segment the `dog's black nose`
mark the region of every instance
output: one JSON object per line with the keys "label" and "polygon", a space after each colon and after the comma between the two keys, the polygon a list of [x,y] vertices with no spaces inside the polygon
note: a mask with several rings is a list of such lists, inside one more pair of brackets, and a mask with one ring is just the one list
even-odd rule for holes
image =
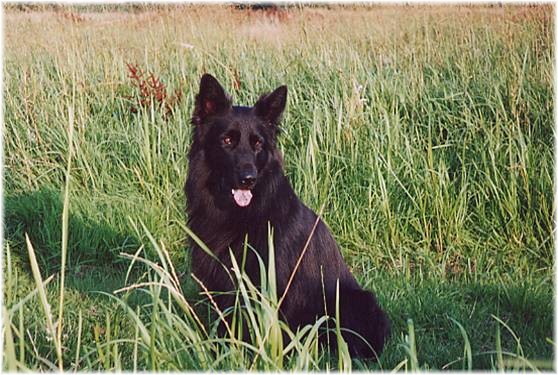
{"label": "dog's black nose", "polygon": [[241,175],[239,179],[240,180],[240,184],[242,188],[252,188],[255,184],[256,180],[256,176],[255,175],[251,173],[246,173],[248,174]]}

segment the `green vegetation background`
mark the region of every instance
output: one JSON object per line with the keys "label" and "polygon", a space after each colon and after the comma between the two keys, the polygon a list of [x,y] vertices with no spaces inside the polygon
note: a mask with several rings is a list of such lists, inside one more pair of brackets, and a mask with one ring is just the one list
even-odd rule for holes
{"label": "green vegetation background", "polygon": [[[46,290],[56,313],[61,259],[63,198],[68,154],[69,107],[74,110],[73,158],[70,173],[68,242],[63,337],[65,367],[83,369],[206,369],[249,368],[251,357],[210,363],[176,362],[171,349],[160,346],[157,359],[139,356],[133,364],[129,355],[137,327],[118,302],[100,293],[124,287],[129,260],[119,256],[144,246],[145,256],[155,260],[157,254],[140,223],[168,250],[189,300],[197,300],[196,285],[189,277],[183,193],[191,131],[189,119],[200,76],[205,71],[217,76],[238,103],[252,104],[261,93],[287,83],[289,95],[281,142],[288,177],[302,200],[316,211],[325,206],[323,216],[341,246],[344,257],[363,286],[374,291],[393,320],[393,335],[379,364],[355,361],[353,369],[410,368],[409,319],[413,321],[418,367],[465,369],[469,341],[473,368],[551,367],[553,359],[553,124],[553,10],[552,6],[435,6],[317,7],[254,11],[222,6],[80,7],[9,7],[5,10],[4,85],[4,322],[10,322],[19,368],[48,369],[57,359],[37,297],[17,305],[34,288],[25,241],[26,232],[35,250],[43,278],[57,274]],[[136,80],[130,78],[129,62],[165,85],[142,93]],[[132,296],[125,301],[135,308],[149,303],[149,297]],[[133,271],[127,284],[141,277],[141,271]],[[301,369],[289,362],[284,368]],[[323,358],[315,366],[324,369]]]}

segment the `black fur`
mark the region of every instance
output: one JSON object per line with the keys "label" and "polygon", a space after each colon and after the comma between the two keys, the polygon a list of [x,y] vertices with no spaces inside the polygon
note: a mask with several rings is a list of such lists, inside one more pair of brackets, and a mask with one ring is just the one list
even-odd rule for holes
{"label": "black fur", "polygon": [[[206,74],[202,77],[192,119],[194,126],[193,142],[189,155],[189,169],[185,189],[188,205],[189,227],[227,267],[231,266],[229,251],[230,247],[237,258],[241,258],[246,235],[250,244],[267,263],[268,221],[274,230],[278,295],[282,295],[296,263],[318,217],[298,199],[283,172],[281,155],[276,145],[279,120],[286,104],[287,88],[283,85],[271,93],[261,97],[253,107],[233,106],[230,98],[214,77]],[[354,334],[344,333],[351,355],[362,357],[374,357],[382,351],[389,329],[389,320],[377,303],[373,293],[361,289],[345,263],[328,227],[319,219],[315,231],[281,307],[282,316],[292,328],[313,322],[327,310],[330,316],[335,314],[335,302],[336,284],[339,279],[341,327],[355,331],[364,337],[373,349]],[[233,290],[234,286],[222,266],[193,243],[192,258],[193,272],[210,291],[226,292]],[[249,253],[244,267],[253,282],[259,281],[259,269],[256,257]],[[233,200],[233,189],[251,190],[252,198],[247,206],[242,207]],[[230,296],[222,295],[216,300],[222,309],[233,304]]]}

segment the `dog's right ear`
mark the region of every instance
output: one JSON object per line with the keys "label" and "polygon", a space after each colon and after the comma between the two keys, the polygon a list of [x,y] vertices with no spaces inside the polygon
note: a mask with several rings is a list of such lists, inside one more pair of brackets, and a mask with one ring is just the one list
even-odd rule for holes
{"label": "dog's right ear", "polygon": [[230,97],[228,96],[223,88],[213,76],[209,74],[204,74],[201,79],[199,92],[196,98],[195,107],[192,119],[193,124],[198,125],[202,124],[208,117],[214,116],[225,112],[231,108],[232,103]]}
{"label": "dog's right ear", "polygon": [[263,96],[258,100],[254,107],[257,115],[270,123],[270,124],[277,125],[286,105],[287,93],[287,86],[284,85],[279,87],[271,93]]}

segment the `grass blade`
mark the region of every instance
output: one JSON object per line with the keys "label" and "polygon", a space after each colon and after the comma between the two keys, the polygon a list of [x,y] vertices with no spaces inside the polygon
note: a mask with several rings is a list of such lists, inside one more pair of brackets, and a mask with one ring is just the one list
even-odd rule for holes
{"label": "grass blade", "polygon": [[467,361],[467,369],[472,372],[472,352],[470,342],[467,334],[464,328],[459,322],[452,318],[449,319],[454,322],[458,327],[464,340],[464,357]]}
{"label": "grass blade", "polygon": [[[74,110],[71,105],[68,109],[69,122],[68,131],[68,157],[66,174],[65,179],[64,199],[63,203],[62,224],[62,236],[61,259],[61,266],[59,300],[59,312],[57,322],[57,334],[56,339],[58,342],[58,348],[62,347],[63,316],[64,306],[65,282],[65,271],[67,258],[69,226],[69,212],[70,200],[69,200],[71,172],[71,165],[73,153],[73,140],[74,118]],[[62,355],[59,358],[59,369],[63,370]]]}
{"label": "grass blade", "polygon": [[33,276],[38,289],[39,297],[45,316],[47,333],[52,339],[54,341],[57,358],[58,358],[59,370],[62,371],[62,351],[59,342],[56,338],[56,330],[53,321],[50,304],[48,302],[47,295],[38,265],[33,247],[26,232],[25,237],[26,242]]}
{"label": "grass blade", "polygon": [[4,339],[4,354],[5,364],[9,372],[13,372],[17,371],[17,364],[18,362],[16,358],[15,345],[11,327],[11,318],[8,313],[5,307],[3,307],[3,317]]}

